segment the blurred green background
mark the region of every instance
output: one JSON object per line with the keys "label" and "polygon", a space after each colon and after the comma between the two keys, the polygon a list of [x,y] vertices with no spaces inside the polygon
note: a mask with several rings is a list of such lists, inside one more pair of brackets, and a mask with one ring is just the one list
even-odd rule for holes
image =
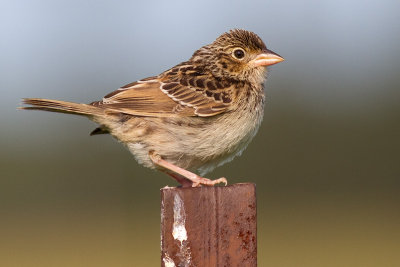
{"label": "blurred green background", "polygon": [[175,183],[166,176],[139,166],[127,150],[109,136],[88,137],[95,124],[83,118],[51,113],[16,111],[22,97],[41,97],[81,102],[90,102],[127,83],[156,74],[190,57],[195,50],[231,28],[243,28],[254,31],[263,38],[269,48],[285,57],[286,61],[273,67],[267,83],[267,105],[263,124],[258,134],[243,155],[210,174],[212,178],[227,176],[230,183],[254,181],[257,185],[258,207],[258,246],[259,266],[400,266],[400,139],[400,38],[399,1],[215,1],[207,0],[194,2],[184,1],[18,1],[2,0],[0,10],[0,87],[1,91],[0,170],[0,266],[160,266],[159,207],[159,188]]}

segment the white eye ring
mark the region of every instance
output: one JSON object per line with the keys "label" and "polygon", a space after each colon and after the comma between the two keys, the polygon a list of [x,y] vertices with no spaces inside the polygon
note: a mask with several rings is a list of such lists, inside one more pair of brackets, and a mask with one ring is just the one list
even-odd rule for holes
{"label": "white eye ring", "polygon": [[235,48],[232,52],[232,56],[236,59],[241,60],[245,57],[245,51],[241,48]]}

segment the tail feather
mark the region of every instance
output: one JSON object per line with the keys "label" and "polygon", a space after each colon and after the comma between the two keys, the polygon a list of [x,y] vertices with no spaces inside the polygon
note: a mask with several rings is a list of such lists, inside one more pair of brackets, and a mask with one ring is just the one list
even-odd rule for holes
{"label": "tail feather", "polygon": [[71,102],[62,101],[37,98],[24,98],[23,103],[32,106],[26,107],[22,107],[19,109],[34,110],[41,110],[55,112],[74,114],[78,115],[91,116],[98,116],[103,115],[103,109],[87,104],[83,104]]}

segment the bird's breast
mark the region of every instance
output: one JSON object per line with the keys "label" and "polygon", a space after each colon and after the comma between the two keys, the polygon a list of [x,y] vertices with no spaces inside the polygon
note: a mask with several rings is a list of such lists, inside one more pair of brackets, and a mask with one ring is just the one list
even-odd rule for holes
{"label": "bird's breast", "polygon": [[202,165],[198,167],[198,171],[203,174],[204,174],[225,163],[230,161],[236,156],[241,154],[256,134],[263,119],[264,107],[264,97],[257,99],[251,99],[240,105],[234,110],[230,112],[222,114],[211,123],[210,122],[209,127],[204,128],[201,141],[198,142],[196,150],[198,154],[198,158]]}

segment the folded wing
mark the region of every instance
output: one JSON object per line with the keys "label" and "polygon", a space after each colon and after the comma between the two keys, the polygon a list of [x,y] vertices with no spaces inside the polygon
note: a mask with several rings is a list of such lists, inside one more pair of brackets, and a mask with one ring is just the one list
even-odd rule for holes
{"label": "folded wing", "polygon": [[187,66],[182,66],[168,71],[157,77],[151,77],[126,85],[107,95],[102,100],[91,103],[91,105],[103,108],[108,113],[121,113],[138,116],[144,116],[167,117],[176,114],[183,116],[196,116],[207,117],[216,115],[229,110],[233,90],[229,89],[229,84],[214,80],[200,73],[191,73]]}

